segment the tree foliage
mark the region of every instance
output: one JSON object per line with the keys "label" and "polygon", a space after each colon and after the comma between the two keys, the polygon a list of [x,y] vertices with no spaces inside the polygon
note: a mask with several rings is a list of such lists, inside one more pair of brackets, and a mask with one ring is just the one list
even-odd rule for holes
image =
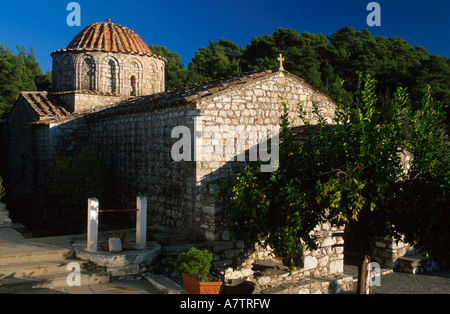
{"label": "tree foliage", "polygon": [[51,72],[49,71],[44,75],[36,61],[33,48],[27,53],[24,47],[17,46],[18,51],[16,55],[9,48],[5,48],[3,42],[0,45],[0,119],[5,117],[9,112],[19,95],[21,91],[50,90],[51,88]]}
{"label": "tree foliage", "polygon": [[208,48],[201,48],[196,51],[194,57],[189,65],[189,69],[188,82],[191,83],[205,82],[217,79],[240,74],[242,72],[240,66],[240,60],[242,53],[242,48],[230,41],[225,39],[220,39],[219,42],[210,41]]}

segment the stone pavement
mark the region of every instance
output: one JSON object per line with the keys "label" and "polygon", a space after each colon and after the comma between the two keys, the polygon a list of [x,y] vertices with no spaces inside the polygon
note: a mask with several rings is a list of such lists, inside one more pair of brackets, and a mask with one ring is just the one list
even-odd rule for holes
{"label": "stone pavement", "polygon": [[376,294],[450,294],[450,270],[447,269],[423,274],[412,274],[396,272],[381,277],[381,286],[373,288],[373,293]]}
{"label": "stone pavement", "polygon": [[[430,272],[422,274],[414,274],[398,272],[395,272],[391,270],[382,269],[381,286],[377,286],[373,287],[373,294],[450,294],[450,269],[445,269],[433,272]],[[353,290],[346,292],[346,294],[356,294],[357,266],[351,265],[345,265],[344,270],[347,274],[352,275],[355,279]]]}

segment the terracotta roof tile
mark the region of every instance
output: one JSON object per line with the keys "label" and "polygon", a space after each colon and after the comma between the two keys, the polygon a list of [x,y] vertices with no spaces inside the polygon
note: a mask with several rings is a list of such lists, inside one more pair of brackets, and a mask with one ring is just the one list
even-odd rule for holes
{"label": "terracotta roof tile", "polygon": [[29,103],[32,108],[39,116],[41,121],[49,119],[61,119],[65,118],[70,115],[70,112],[60,105],[56,100],[50,93],[46,92],[21,92],[21,96]]}
{"label": "terracotta roof tile", "polygon": [[135,32],[123,26],[117,24],[105,22],[101,22],[97,23],[94,23],[88,26],[75,37],[66,49],[67,51],[74,50],[78,51],[81,50],[93,51],[116,52],[147,54],[151,55],[152,53],[148,46],[143,41]]}

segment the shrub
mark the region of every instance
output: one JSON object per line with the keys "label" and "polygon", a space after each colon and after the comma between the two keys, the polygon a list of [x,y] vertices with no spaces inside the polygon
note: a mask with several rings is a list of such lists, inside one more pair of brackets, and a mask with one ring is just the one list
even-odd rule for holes
{"label": "shrub", "polygon": [[58,197],[57,205],[72,209],[85,208],[86,203],[88,198],[97,198],[101,201],[108,197],[111,189],[110,171],[105,162],[100,159],[94,154],[87,151],[83,151],[78,154],[72,160],[68,158],[60,157],[56,159],[55,167],[51,172],[53,183],[51,188],[52,194]]}
{"label": "shrub", "polygon": [[207,250],[200,250],[193,247],[189,251],[180,253],[174,263],[175,269],[179,274],[184,273],[188,274],[197,280],[203,282],[208,282],[213,280],[210,275],[211,263],[213,260],[213,255]]}

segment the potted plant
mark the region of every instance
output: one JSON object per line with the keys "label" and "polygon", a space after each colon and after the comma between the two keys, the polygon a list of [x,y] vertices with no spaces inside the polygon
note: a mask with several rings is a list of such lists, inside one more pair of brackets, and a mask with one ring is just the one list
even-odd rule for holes
{"label": "potted plant", "polygon": [[125,244],[125,240],[127,235],[128,235],[128,231],[126,230],[119,230],[121,231],[117,231],[113,233],[113,237],[115,238],[119,238],[121,240],[122,246]]}
{"label": "potted plant", "polygon": [[212,253],[211,253],[206,250],[200,250],[194,247],[186,252],[180,253],[174,263],[176,271],[182,275],[183,283],[183,287],[186,292],[190,294],[219,294],[222,282],[210,274],[211,264],[213,257]]}

